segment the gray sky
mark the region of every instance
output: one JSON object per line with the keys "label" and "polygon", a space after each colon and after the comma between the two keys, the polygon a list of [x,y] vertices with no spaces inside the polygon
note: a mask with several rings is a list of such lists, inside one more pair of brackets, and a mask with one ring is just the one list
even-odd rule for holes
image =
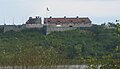
{"label": "gray sky", "polygon": [[[13,22],[16,24],[21,24],[27,20],[29,16],[35,17],[37,14],[37,16],[46,17],[48,13],[48,16],[59,17],[63,17],[65,16],[70,17],[74,17],[78,16],[83,17],[90,17],[90,19],[94,22],[92,23],[100,24],[106,22],[113,22],[117,19],[120,19],[120,0],[0,0],[0,24],[5,24],[3,23],[9,24],[13,24]],[[46,14],[46,8],[48,7],[50,11]]]}

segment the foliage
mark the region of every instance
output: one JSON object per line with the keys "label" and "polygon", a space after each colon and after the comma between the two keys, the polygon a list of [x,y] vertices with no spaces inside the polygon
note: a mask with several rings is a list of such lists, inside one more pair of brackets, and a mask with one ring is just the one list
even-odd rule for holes
{"label": "foliage", "polygon": [[[94,64],[102,64],[100,65],[108,64],[108,65],[112,64],[113,61],[114,63],[114,65],[118,65],[120,62],[119,57],[120,59],[120,39],[118,35],[118,32],[116,32],[116,29],[108,29],[104,28],[101,26],[96,25],[88,29],[84,29],[82,30],[78,29],[69,31],[59,32],[52,32],[51,34],[47,35],[42,34],[39,29],[30,29],[19,32],[14,32],[12,31],[4,33],[0,33],[0,65],[33,65],[56,65],[83,64],[89,64],[87,65]],[[106,60],[107,59],[109,60]]]}

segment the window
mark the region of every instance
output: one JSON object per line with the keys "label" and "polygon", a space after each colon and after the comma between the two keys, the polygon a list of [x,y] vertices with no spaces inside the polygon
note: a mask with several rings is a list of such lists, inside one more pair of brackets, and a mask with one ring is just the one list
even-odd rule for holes
{"label": "window", "polygon": [[61,22],[59,21],[58,21],[56,22]]}
{"label": "window", "polygon": [[69,27],[73,27],[71,24]]}
{"label": "window", "polygon": [[82,20],[82,22],[85,22],[85,20]]}
{"label": "window", "polygon": [[70,22],[73,22],[71,19]]}

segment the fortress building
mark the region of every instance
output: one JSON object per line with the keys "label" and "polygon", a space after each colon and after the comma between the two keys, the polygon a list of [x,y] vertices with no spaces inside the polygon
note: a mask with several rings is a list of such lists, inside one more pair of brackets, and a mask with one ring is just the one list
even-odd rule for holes
{"label": "fortress building", "polygon": [[46,26],[46,34],[50,34],[48,33],[55,31],[59,31],[72,30],[79,28],[81,28],[82,26],[82,28],[86,27],[90,27],[93,25],[91,24],[92,22],[88,17],[80,18],[78,16],[75,18],[66,18],[66,16],[63,18],[51,18],[53,17],[48,18],[44,18],[44,23]]}
{"label": "fortress building", "polygon": [[53,17],[48,18],[44,18],[44,24],[42,24],[42,22],[41,17],[37,16],[35,18],[29,17],[29,18],[26,22],[26,24],[20,25],[7,25],[1,26],[4,28],[4,32],[11,31],[11,30],[15,31],[19,31],[32,28],[37,28],[42,30],[46,33],[44,34],[49,34],[50,32],[57,31],[58,31],[73,30],[78,28],[91,27],[92,26],[92,22],[88,17],[84,17],[80,18],[78,16],[74,18],[68,18],[65,16],[62,18],[51,18]]}
{"label": "fortress building", "polygon": [[27,20],[26,24],[41,24],[41,20],[42,21],[40,17],[38,16],[34,17],[36,18],[29,17],[28,22]]}
{"label": "fortress building", "polygon": [[42,22],[41,17],[37,16],[35,18],[29,17],[29,18],[25,25],[27,29],[28,28],[39,28],[43,27],[43,26]]}
{"label": "fortress building", "polygon": [[45,24],[48,25],[55,27],[91,27],[91,24],[92,22],[88,17],[80,18],[78,16],[75,18],[66,18],[66,16],[63,18],[55,18],[49,17],[51,18],[45,18],[44,21]]}

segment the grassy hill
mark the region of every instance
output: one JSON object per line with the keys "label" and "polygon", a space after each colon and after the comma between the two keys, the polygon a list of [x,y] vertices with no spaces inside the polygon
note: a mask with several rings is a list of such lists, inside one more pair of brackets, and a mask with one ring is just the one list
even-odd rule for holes
{"label": "grassy hill", "polygon": [[[77,30],[75,30],[60,32],[52,32],[51,34],[47,35],[42,34],[41,30],[37,29],[29,29],[19,32],[15,32],[11,31],[4,33],[1,32],[0,35],[0,65],[49,65],[66,64],[75,64],[94,63],[107,63],[104,61],[108,61],[109,58],[111,60],[109,61],[113,63],[117,63],[116,64],[120,62],[119,57],[120,59],[120,39],[118,35],[115,30],[116,29],[108,29],[104,28],[101,26],[95,26],[89,29],[83,30],[75,29]],[[106,60],[102,61],[100,61],[104,59]],[[98,61],[100,62],[95,62]],[[113,61],[114,59],[114,62]]]}

